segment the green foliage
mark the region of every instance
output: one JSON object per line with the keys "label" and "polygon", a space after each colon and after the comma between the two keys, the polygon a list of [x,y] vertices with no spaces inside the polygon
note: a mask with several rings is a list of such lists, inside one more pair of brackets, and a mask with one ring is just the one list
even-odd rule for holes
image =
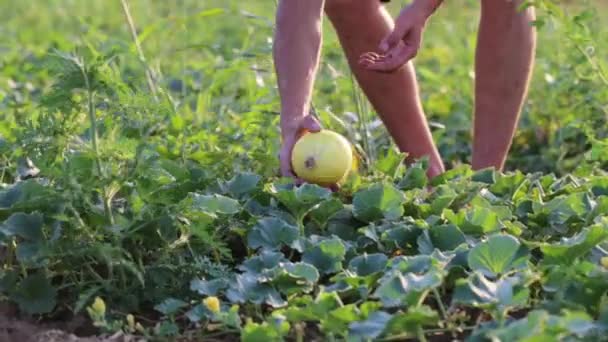
{"label": "green foliage", "polygon": [[[416,63],[425,108],[438,146],[450,170],[438,178],[427,180],[425,159],[406,167],[379,121],[346,74],[347,61],[337,53],[336,35],[326,35],[324,57],[313,98],[323,125],[346,134],[361,155],[361,167],[337,193],[312,184],[298,186],[277,176],[279,143],[278,103],[271,61],[274,1],[147,2],[132,0],[138,36],[148,60],[138,58],[118,3],[48,2],[34,12],[22,3],[0,4],[4,40],[0,48],[0,183],[0,296],[22,313],[46,320],[84,312],[102,332],[122,331],[155,339],[197,334],[198,339],[240,338],[245,341],[320,340],[393,340],[433,338],[477,340],[598,340],[608,333],[608,198],[606,100],[608,95],[605,52],[606,30],[593,4],[559,4],[536,0],[539,46],[533,82],[504,173],[490,169],[475,171],[468,167],[470,118],[474,103],[469,78],[475,26],[469,24],[479,1],[447,2],[428,25],[425,43]],[[152,73],[153,94],[145,73]],[[399,3],[388,8],[396,13]]]}

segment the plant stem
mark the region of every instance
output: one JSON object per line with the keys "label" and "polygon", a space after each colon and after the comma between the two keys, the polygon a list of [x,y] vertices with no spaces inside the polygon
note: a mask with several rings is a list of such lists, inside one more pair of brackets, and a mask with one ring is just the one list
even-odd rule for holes
{"label": "plant stem", "polygon": [[436,290],[438,289],[434,289],[432,290],[439,307],[443,319],[447,321],[448,320],[448,316],[447,311],[442,301],[439,292]]}
{"label": "plant stem", "polygon": [[138,55],[140,61],[145,69],[146,78],[149,89],[153,96],[154,100],[158,103],[157,90],[154,79],[151,69],[147,63],[136,32],[135,25],[130,12],[127,0],[121,0],[122,8],[128,24]]}
{"label": "plant stem", "polygon": [[[94,92],[88,76],[85,63],[82,61],[78,62],[77,59],[75,62],[79,68],[83,76],[87,92],[87,100],[88,112],[91,128],[91,139],[93,150],[95,157],[95,163],[99,177],[103,178],[103,172],[101,164],[101,161],[98,144],[98,138],[95,107],[93,99],[94,97]],[[102,195],[102,200],[105,214],[111,225],[114,225],[114,220],[110,206],[106,198],[105,188]]]}
{"label": "plant stem", "polygon": [[417,330],[417,334],[419,341],[424,342],[426,342],[427,341],[425,335],[425,333],[422,327],[423,326],[418,325]]}

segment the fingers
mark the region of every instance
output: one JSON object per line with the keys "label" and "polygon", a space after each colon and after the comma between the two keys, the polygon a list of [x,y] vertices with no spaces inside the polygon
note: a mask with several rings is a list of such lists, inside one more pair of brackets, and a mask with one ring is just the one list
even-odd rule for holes
{"label": "fingers", "polygon": [[314,132],[318,132],[322,129],[321,125],[317,119],[312,115],[308,115],[302,121],[300,129],[305,131]]}
{"label": "fingers", "polygon": [[364,67],[370,70],[381,72],[392,72],[398,69],[417,55],[420,45],[422,30],[413,27],[408,33],[403,40],[394,45],[387,51],[381,55],[371,52],[363,54],[360,58],[359,63]]}

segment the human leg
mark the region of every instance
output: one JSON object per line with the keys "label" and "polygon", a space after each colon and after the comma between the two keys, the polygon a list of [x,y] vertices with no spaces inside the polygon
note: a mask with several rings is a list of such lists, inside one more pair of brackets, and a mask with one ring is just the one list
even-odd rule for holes
{"label": "human leg", "polygon": [[502,171],[515,132],[532,73],[536,42],[536,33],[530,22],[536,16],[532,8],[518,12],[519,1],[495,0],[481,0],[481,14],[476,55],[476,61],[474,130],[472,168],[477,169],[492,167]]}
{"label": "human leg", "polygon": [[366,96],[385,124],[394,141],[401,151],[408,153],[410,161],[427,156],[431,159],[427,173],[428,177],[434,177],[444,172],[444,167],[431,135],[419,97],[419,90],[412,61],[394,73],[379,73],[367,70],[358,63],[361,54],[375,50],[380,42],[393,28],[393,22],[389,14],[377,0],[327,0],[325,4],[325,11],[337,33],[340,43],[344,50],[349,64],[357,80]]}

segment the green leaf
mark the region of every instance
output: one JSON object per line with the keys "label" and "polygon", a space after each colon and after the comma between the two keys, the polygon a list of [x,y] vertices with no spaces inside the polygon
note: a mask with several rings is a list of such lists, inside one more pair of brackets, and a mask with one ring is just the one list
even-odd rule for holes
{"label": "green leaf", "polygon": [[281,263],[289,261],[285,257],[282,252],[275,252],[268,250],[262,250],[259,254],[248,259],[238,266],[240,270],[256,274],[261,272],[266,269],[270,269]]}
{"label": "green leaf", "polygon": [[543,243],[541,246],[541,250],[544,255],[544,262],[552,264],[571,264],[577,259],[585,255],[594,247],[608,238],[608,227],[606,224],[608,220],[605,220],[602,224],[598,224],[590,227],[585,228],[579,233],[569,238],[564,238],[558,243]]}
{"label": "green leaf", "polygon": [[348,268],[353,271],[358,275],[364,277],[378,272],[382,272],[385,268],[387,264],[388,258],[386,255],[378,253],[369,255],[365,253],[350,260]]}
{"label": "green leaf", "polygon": [[345,259],[346,249],[342,241],[338,238],[333,238],[331,239],[323,240],[305,251],[302,257],[302,261],[315,266],[321,274],[328,274],[337,272],[342,270],[342,261]]}
{"label": "green leaf", "polygon": [[534,210],[537,213],[548,215],[549,223],[553,226],[558,226],[563,225],[572,218],[580,218],[584,217],[584,214],[593,209],[587,194],[580,192],[581,193],[576,193],[566,196],[561,196],[553,199],[549,202],[545,204],[537,206]]}
{"label": "green leaf", "polygon": [[600,337],[592,335],[600,333],[592,318],[584,312],[574,312],[566,311],[563,316],[552,315],[544,310],[533,310],[525,317],[511,323],[505,327],[488,331],[485,335],[488,338],[500,341],[535,341],[580,339],[586,337],[592,340]]}
{"label": "green leaf", "polygon": [[396,219],[403,215],[404,211],[403,205],[405,201],[405,195],[391,184],[383,183],[377,183],[364,190],[356,192],[353,199],[353,213],[356,218],[368,222],[384,219]]}
{"label": "green leaf", "polygon": [[330,312],[342,306],[342,302],[338,294],[334,292],[330,292],[320,291],[316,298],[312,301],[310,297],[302,298],[298,302],[294,301],[290,301],[290,305],[285,314],[289,320],[294,322],[303,321],[314,321],[326,319]]}
{"label": "green leaf", "polygon": [[462,303],[486,309],[495,309],[502,311],[508,308],[524,305],[528,299],[529,289],[521,283],[521,277],[511,277],[501,278],[495,282],[488,279],[480,272],[475,272],[467,279],[460,279],[456,281],[453,300],[456,303]]}
{"label": "green leaf", "polygon": [[42,273],[35,273],[37,274],[32,274],[23,279],[16,288],[12,298],[19,305],[20,309],[30,314],[42,314],[51,312],[55,308],[56,302],[57,290],[52,285],[49,279]]}
{"label": "green leaf", "polygon": [[290,246],[299,238],[299,231],[298,227],[291,225],[279,218],[261,218],[248,234],[248,246],[253,249],[260,248],[271,250],[278,250],[285,246]]}
{"label": "green leaf", "polygon": [[[252,321],[248,321],[245,325],[242,331],[241,340],[243,342],[267,342],[282,341],[282,337],[287,333],[283,330],[286,328],[289,329],[288,324],[287,322],[281,322],[281,326],[274,326],[266,322],[260,324]],[[284,324],[288,326],[285,327]]]}
{"label": "green leaf", "polygon": [[261,180],[261,176],[253,173],[244,172],[236,175],[228,182],[228,190],[230,194],[236,197],[239,197],[252,192],[257,188],[259,183]]}
{"label": "green leaf", "polygon": [[288,303],[282,299],[279,292],[268,284],[259,283],[257,274],[245,273],[237,275],[226,292],[226,296],[231,302],[238,303],[244,303],[251,302],[257,304],[265,303],[275,308],[284,306]]}
{"label": "green leaf", "polygon": [[15,235],[27,240],[36,242],[44,239],[42,228],[43,226],[43,218],[41,214],[37,213],[33,214],[15,213],[10,216],[3,224],[1,228],[4,233],[9,236]]}
{"label": "green leaf", "polygon": [[381,241],[387,249],[392,250],[412,250],[415,248],[417,239],[421,233],[422,229],[414,225],[410,225],[400,222],[392,226],[393,228],[388,229],[381,234]]}
{"label": "green leaf", "polygon": [[323,227],[331,217],[341,211],[344,207],[343,203],[339,199],[331,198],[333,199],[326,200],[320,203],[318,206],[311,210],[309,215],[311,219],[315,222],[321,227]]}
{"label": "green leaf", "polygon": [[452,224],[445,225],[441,225],[433,226],[429,229],[429,236],[432,243],[434,247],[442,251],[450,251],[455,249],[462,244],[466,243],[466,238],[464,234],[456,225]]}
{"label": "green leaf", "polygon": [[173,298],[168,298],[159,304],[155,305],[154,309],[159,312],[165,315],[170,316],[174,315],[180,310],[188,305],[187,303],[181,300]]}
{"label": "green leaf", "polygon": [[412,273],[403,274],[400,272],[393,272],[389,273],[380,280],[379,285],[373,295],[374,298],[378,298],[386,308],[397,307],[406,304],[412,305],[423,291],[429,290],[440,286],[443,280],[443,275],[437,270],[433,269],[422,275]]}
{"label": "green leaf", "polygon": [[403,161],[405,160],[406,154],[397,152],[393,149],[389,149],[386,154],[380,157],[375,164],[374,164],[377,170],[391,178],[395,177],[400,167],[403,167]]}
{"label": "green leaf", "polygon": [[314,184],[306,183],[301,186],[295,188],[284,186],[286,187],[280,187],[277,185],[273,185],[269,188],[271,193],[297,218],[303,218],[306,214],[310,210],[320,203],[330,198],[332,194],[331,190]]}
{"label": "green leaf", "polygon": [[411,307],[404,313],[396,313],[387,324],[383,335],[389,337],[392,335],[398,335],[403,338],[404,333],[408,332],[411,337],[417,337],[418,327],[429,326],[436,326],[439,321],[439,317],[438,313],[426,305],[424,305],[417,307]]}
{"label": "green leaf", "polygon": [[279,291],[288,296],[298,293],[307,293],[313,290],[314,285],[318,280],[320,275],[317,269],[313,266],[304,262],[292,263],[290,262],[279,265],[270,271],[260,275],[260,281],[272,283]]}
{"label": "green leaf", "polygon": [[16,256],[18,261],[25,265],[34,266],[38,265],[39,258],[43,249],[43,244],[36,242],[22,242],[17,244]]}
{"label": "green leaf", "polygon": [[327,317],[321,321],[321,327],[324,333],[332,333],[340,335],[344,334],[348,329],[349,324],[364,318],[360,312],[355,304],[349,304],[344,306],[336,308],[328,313]]}
{"label": "green leaf", "polygon": [[501,228],[499,219],[496,213],[489,209],[481,207],[475,207],[473,208],[460,210],[457,214],[449,210],[445,210],[444,213],[445,217],[452,223],[457,225],[465,234],[480,235],[500,230]]}
{"label": "green leaf", "polygon": [[488,277],[496,277],[514,269],[525,267],[529,256],[528,251],[516,238],[509,235],[493,235],[487,240],[479,243],[468,252],[468,265],[474,271],[478,271]]}
{"label": "green leaf", "polygon": [[229,285],[229,280],[222,278],[217,279],[208,280],[196,279],[191,281],[190,285],[190,289],[197,292],[202,295],[209,296],[215,296],[222,290],[226,289]]}
{"label": "green leaf", "polygon": [[239,202],[231,198],[223,196],[218,194],[206,195],[196,194],[192,194],[192,206],[197,210],[199,210],[211,215],[220,214],[230,215],[238,213],[241,209]]}
{"label": "green leaf", "polygon": [[379,337],[384,331],[388,323],[391,319],[392,315],[383,311],[376,311],[369,316],[366,320],[358,322],[354,322],[350,324],[349,329],[349,336],[355,337],[361,339],[375,339]]}
{"label": "green leaf", "polygon": [[441,214],[443,210],[449,207],[454,201],[458,195],[454,189],[446,185],[441,185],[436,188],[428,205],[429,209],[426,209],[428,215],[434,214],[437,215]]}
{"label": "green leaf", "polygon": [[406,191],[414,189],[421,189],[427,185],[428,181],[427,177],[426,172],[421,163],[416,163],[406,170],[404,177],[400,180],[398,184],[398,188]]}
{"label": "green leaf", "polygon": [[477,171],[472,175],[471,180],[475,182],[479,182],[487,184],[492,184],[496,182],[496,173],[494,169],[492,168],[488,168]]}

